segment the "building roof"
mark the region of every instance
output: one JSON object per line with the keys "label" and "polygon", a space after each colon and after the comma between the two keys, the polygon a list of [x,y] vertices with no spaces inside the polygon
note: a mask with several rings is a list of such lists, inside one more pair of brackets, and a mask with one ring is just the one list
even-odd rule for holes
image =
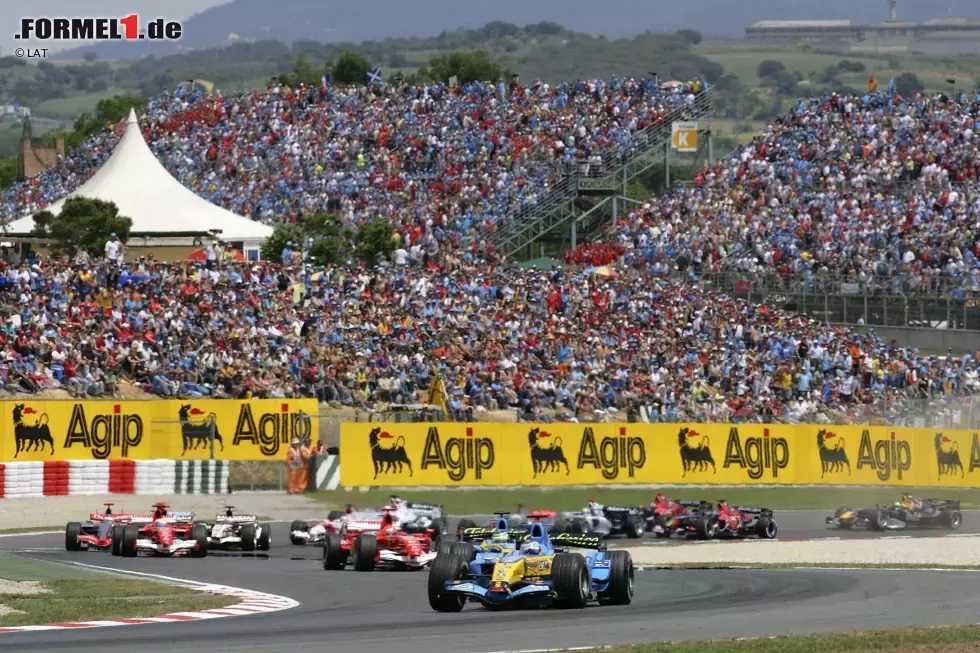
{"label": "building roof", "polygon": [[839,28],[856,26],[854,22],[850,20],[762,20],[750,25],[749,28],[764,28],[768,29],[777,28],[804,28],[835,27]]}
{"label": "building roof", "polygon": [[[226,241],[243,241],[248,245],[258,245],[273,233],[273,228],[214,205],[185,187],[166,170],[147,145],[140,130],[135,111],[131,110],[122,137],[109,158],[91,178],[68,196],[52,204],[48,209],[55,214],[59,213],[66,199],[81,196],[115,202],[120,215],[132,218],[131,234],[151,237],[155,234],[198,234],[219,229],[218,237]],[[29,235],[35,227],[32,214],[11,222],[6,229],[7,235]]]}

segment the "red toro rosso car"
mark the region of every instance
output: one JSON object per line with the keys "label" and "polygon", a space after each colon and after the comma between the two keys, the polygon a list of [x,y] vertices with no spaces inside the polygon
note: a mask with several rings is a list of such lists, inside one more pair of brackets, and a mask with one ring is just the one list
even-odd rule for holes
{"label": "red toro rosso car", "polygon": [[167,504],[158,502],[154,507],[155,511],[149,523],[115,523],[110,531],[111,543],[110,548],[113,555],[128,557],[136,557],[140,552],[157,556],[177,556],[204,557],[208,554],[209,537],[208,528],[205,523],[194,523],[194,513],[179,513],[169,512]]}
{"label": "red toro rosso car", "polygon": [[695,521],[699,510],[712,510],[710,502],[699,500],[681,500],[677,501],[668,498],[658,492],[653,502],[649,507],[646,515],[650,530],[659,538],[667,538],[673,535],[684,537],[696,535]]}
{"label": "red toro rosso car", "polygon": [[761,539],[775,539],[778,533],[778,528],[772,511],[766,508],[732,507],[724,501],[720,501],[716,509],[708,507],[698,509],[692,519],[694,535],[700,540],[708,540],[718,538],[734,538],[757,537]]}
{"label": "red toro rosso car", "polygon": [[350,563],[355,571],[372,571],[378,567],[394,569],[421,569],[431,564],[438,554],[439,533],[420,532],[407,533],[399,524],[393,514],[394,507],[386,506],[380,519],[362,518],[355,513],[351,514],[338,533],[326,533],[323,542],[323,569],[328,570],[342,570]]}

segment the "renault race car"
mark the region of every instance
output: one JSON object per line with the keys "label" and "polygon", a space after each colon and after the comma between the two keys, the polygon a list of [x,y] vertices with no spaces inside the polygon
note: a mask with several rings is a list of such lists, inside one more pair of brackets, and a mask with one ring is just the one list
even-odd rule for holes
{"label": "renault race car", "polygon": [[396,510],[394,506],[386,506],[380,520],[368,519],[359,519],[355,512],[342,526],[340,532],[326,534],[323,541],[323,569],[328,570],[342,570],[350,563],[356,571],[371,571],[379,567],[398,569],[422,569],[437,558],[440,533],[434,532],[408,533],[400,525],[395,517]]}
{"label": "renault race car", "polygon": [[206,557],[208,550],[209,541],[208,526],[203,523],[194,523],[194,513],[171,513],[165,503],[154,504],[155,511],[151,522],[144,524],[130,523],[113,525],[111,534],[112,542],[111,551],[114,556],[135,557],[141,552],[157,556],[175,556]]}
{"label": "renault race car", "polygon": [[690,527],[692,535],[700,540],[708,540],[718,538],[738,538],[757,537],[761,539],[775,539],[778,533],[778,527],[771,510],[765,508],[749,507],[731,507],[724,501],[720,501],[716,509],[706,507],[698,509]]}
{"label": "renault race car", "polygon": [[890,506],[877,506],[869,508],[857,509],[843,507],[838,509],[834,516],[826,519],[827,523],[842,529],[867,528],[878,531],[897,530],[908,528],[944,528],[957,531],[962,525],[962,514],[959,501],[936,499],[922,499],[906,494],[900,501]]}
{"label": "renault race car", "polygon": [[589,499],[587,507],[583,511],[566,513],[562,513],[555,524],[554,531],[559,532],[569,532],[574,534],[589,533],[596,533],[605,537],[623,535],[629,538],[640,538],[647,531],[647,525],[641,508],[624,506],[607,506],[599,503],[594,499]]}
{"label": "renault race car", "polygon": [[65,535],[65,547],[67,551],[76,551],[93,549],[102,550],[107,550],[111,548],[113,543],[112,536],[113,526],[117,524],[142,523],[149,523],[152,519],[151,515],[139,516],[126,513],[113,513],[112,509],[113,503],[104,503],[105,510],[100,513],[94,512],[89,514],[88,520],[84,522],[70,522],[66,524]]}
{"label": "renault race car", "polygon": [[460,555],[468,561],[472,562],[479,559],[481,565],[488,564],[492,566],[499,558],[518,549],[520,544],[528,538],[530,529],[513,528],[507,512],[496,512],[497,520],[487,527],[469,527],[459,530],[459,542],[451,543],[444,541],[440,543],[439,553]]}
{"label": "renault race car", "polygon": [[[502,556],[490,566],[479,558],[468,562],[463,556],[451,554],[438,556],[431,568],[428,580],[428,597],[431,608],[440,612],[459,612],[468,600],[480,603],[489,608],[553,605],[566,608],[584,608],[591,600],[603,604],[627,605],[633,598],[634,570],[630,554],[625,549],[608,552],[598,536],[580,536],[562,533],[551,538],[541,524],[532,524],[527,537],[517,550]],[[568,547],[593,549],[586,555],[568,551]]]}
{"label": "renault race car", "polygon": [[259,523],[254,515],[233,515],[234,506],[226,506],[225,514],[216,515],[214,524],[208,524],[209,538],[209,548],[226,550],[239,549],[244,552],[269,551],[271,544],[271,529],[268,523]]}

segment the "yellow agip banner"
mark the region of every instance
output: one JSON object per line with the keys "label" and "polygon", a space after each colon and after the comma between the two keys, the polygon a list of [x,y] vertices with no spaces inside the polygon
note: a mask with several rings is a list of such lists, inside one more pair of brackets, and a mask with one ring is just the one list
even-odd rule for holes
{"label": "yellow agip banner", "polygon": [[211,424],[215,429],[215,458],[227,460],[255,460],[284,458],[289,441],[295,436],[317,435],[317,400],[257,400],[31,401],[26,398],[21,401],[4,401],[0,410],[7,416],[0,424],[0,461],[86,460],[97,459],[209,459]]}
{"label": "yellow agip banner", "polygon": [[443,424],[346,424],[341,426],[341,481],[344,486],[507,485],[540,486],[624,484],[826,484],[932,486],[976,486],[980,480],[980,439],[975,432],[884,427],[730,424]]}

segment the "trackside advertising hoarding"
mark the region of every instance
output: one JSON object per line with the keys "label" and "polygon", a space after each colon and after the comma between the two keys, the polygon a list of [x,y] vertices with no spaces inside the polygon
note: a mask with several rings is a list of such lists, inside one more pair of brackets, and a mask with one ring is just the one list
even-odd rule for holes
{"label": "trackside advertising hoarding", "polygon": [[341,428],[341,483],[345,486],[545,486],[623,484],[711,484],[728,485],[775,484],[890,485],[952,487],[972,487],[980,483],[980,438],[974,431],[862,426],[722,424],[556,424],[442,423],[438,424],[344,424]]}

